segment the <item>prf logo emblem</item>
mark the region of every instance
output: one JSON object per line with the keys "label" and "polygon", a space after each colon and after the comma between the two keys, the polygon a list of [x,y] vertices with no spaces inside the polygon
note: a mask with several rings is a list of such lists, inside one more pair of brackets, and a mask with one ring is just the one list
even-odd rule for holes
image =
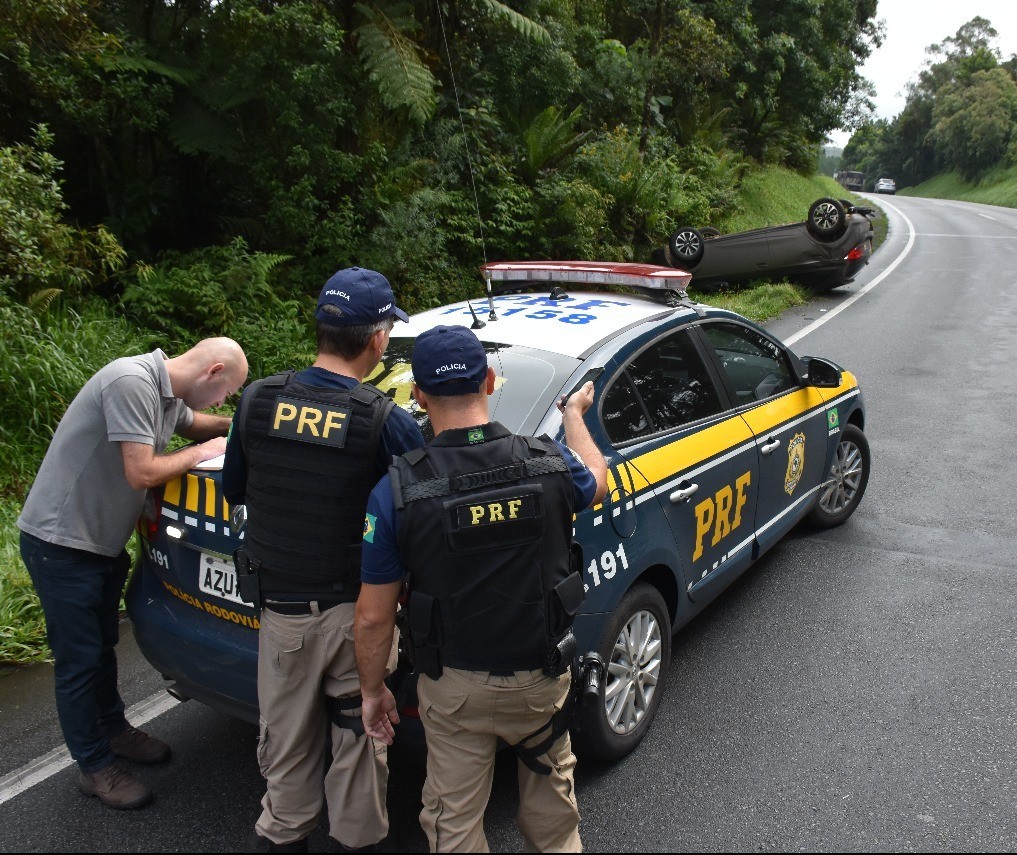
{"label": "prf logo emblem", "polygon": [[828,410],[828,429],[833,430],[839,427],[839,412],[836,408]]}
{"label": "prf logo emblem", "polygon": [[339,448],[344,446],[351,412],[351,408],[331,406],[318,402],[308,401],[280,396],[276,398],[269,427],[269,434],[281,438],[321,444]]}
{"label": "prf logo emblem", "polygon": [[805,457],[805,435],[797,432],[790,441],[788,447],[788,461],[784,489],[791,496],[801,478],[804,467]]}
{"label": "prf logo emblem", "polygon": [[455,529],[475,529],[483,526],[533,518],[537,516],[537,507],[533,495],[523,495],[496,500],[464,504],[456,508]]}

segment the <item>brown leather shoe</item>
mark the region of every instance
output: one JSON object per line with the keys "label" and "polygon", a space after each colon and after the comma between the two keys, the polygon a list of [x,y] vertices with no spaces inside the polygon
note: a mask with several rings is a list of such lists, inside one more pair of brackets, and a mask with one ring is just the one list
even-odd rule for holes
{"label": "brown leather shoe", "polygon": [[96,772],[80,774],[78,784],[81,791],[87,795],[94,796],[111,808],[124,810],[142,807],[151,801],[153,794],[149,788],[116,763],[112,763]]}
{"label": "brown leather shoe", "polygon": [[127,729],[119,735],[109,740],[115,756],[120,757],[139,764],[149,765],[162,763],[170,759],[171,753],[170,746],[164,742],[128,725]]}

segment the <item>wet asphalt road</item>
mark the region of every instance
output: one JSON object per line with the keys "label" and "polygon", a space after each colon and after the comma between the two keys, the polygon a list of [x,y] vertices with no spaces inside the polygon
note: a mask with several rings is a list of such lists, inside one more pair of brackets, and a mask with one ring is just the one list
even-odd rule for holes
{"label": "wet asphalt road", "polygon": [[[786,340],[830,313],[896,265],[869,293],[794,344],[796,352],[830,357],[856,373],[865,393],[873,470],[866,497],[851,521],[832,532],[798,531],[781,543],[675,639],[672,670],[655,724],[639,749],[616,765],[580,764],[577,781],[585,846],[590,851],[1006,851],[1017,850],[1017,631],[1017,493],[1014,489],[1017,406],[1017,211],[962,203],[880,196],[890,220],[889,238],[857,281],[766,325]],[[263,790],[255,760],[256,729],[190,702],[173,708],[146,726],[175,747],[171,764],[138,771],[157,791],[156,803],[141,812],[115,813],[76,793],[71,767],[0,805],[0,851],[238,851],[244,848]],[[51,700],[51,674],[44,667],[0,678],[0,779],[61,744]],[[419,752],[392,752],[388,851],[425,851],[416,820],[423,769]],[[492,850],[516,851],[513,761],[502,757],[486,822]],[[158,692],[162,683],[136,653],[125,625],[122,690],[129,705]],[[333,851],[323,827],[310,840],[317,851]]]}

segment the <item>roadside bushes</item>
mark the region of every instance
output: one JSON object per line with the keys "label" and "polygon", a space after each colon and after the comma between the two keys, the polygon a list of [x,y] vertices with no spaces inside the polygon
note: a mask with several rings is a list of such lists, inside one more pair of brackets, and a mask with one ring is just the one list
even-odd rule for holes
{"label": "roadside bushes", "polygon": [[128,316],[144,333],[149,343],[175,355],[205,337],[225,335],[236,339],[247,351],[252,379],[261,377],[292,365],[313,360],[314,344],[310,322],[314,305],[307,299],[280,295],[271,282],[276,270],[289,256],[248,251],[246,243],[239,237],[227,246],[208,247],[188,253],[166,253],[158,264],[139,266],[134,279],[125,289],[121,302]]}
{"label": "roadside bushes", "polygon": [[102,226],[90,231],[76,228],[61,219],[67,210],[57,179],[63,163],[49,152],[54,137],[45,126],[36,126],[31,143],[0,148],[0,289],[23,299],[31,299],[35,302],[51,300],[62,291],[78,295],[96,281],[100,281],[124,265],[125,252],[111,232]]}

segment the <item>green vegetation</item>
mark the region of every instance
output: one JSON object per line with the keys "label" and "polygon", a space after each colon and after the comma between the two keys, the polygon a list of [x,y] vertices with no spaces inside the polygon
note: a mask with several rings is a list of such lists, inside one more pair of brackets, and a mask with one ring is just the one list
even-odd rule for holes
{"label": "green vegetation", "polygon": [[[915,187],[945,173],[957,176],[932,185],[941,193],[962,192],[963,196],[949,196],[981,202],[994,198],[991,193],[985,199],[969,195],[974,188],[998,182],[995,176],[1017,165],[1017,54],[1004,62],[998,50],[991,45],[998,34],[988,20],[977,16],[962,26],[955,34],[927,48],[932,59],[910,87],[904,110],[892,121],[880,120],[863,124],[850,139],[843,152],[839,169],[861,171],[867,175],[866,190],[880,177],[894,177],[899,188]],[[1004,191],[1003,198],[1013,198]]]}
{"label": "green vegetation", "polygon": [[[740,186],[738,208],[713,224],[724,233],[742,231],[783,223],[803,221],[812,202],[821,197],[847,198],[844,189],[832,178],[813,175],[805,176],[783,168],[773,168],[763,171],[756,171],[746,175]],[[858,197],[851,197],[853,201],[861,203]]]}
{"label": "green vegetation", "polygon": [[14,524],[21,505],[8,499],[0,499],[0,663],[26,663],[43,659],[48,655],[42,611],[30,579],[21,560],[18,545],[18,530]]}
{"label": "green vegetation", "polygon": [[1006,167],[999,167],[986,171],[979,179],[972,181],[967,180],[957,173],[943,173],[917,185],[897,192],[903,195],[960,200],[1007,207],[1017,208],[1017,165]]}
{"label": "green vegetation", "polygon": [[[875,0],[834,0],[820,5],[802,0],[576,2],[385,0],[369,3],[155,0],[144,2],[8,0],[0,11],[0,142],[27,164],[35,151],[52,152],[47,167],[34,172],[61,181],[67,221],[124,249],[126,263],[112,282],[91,280],[105,296],[118,297],[150,268],[181,252],[196,269],[202,256],[242,240],[250,255],[288,256],[273,272],[275,290],[284,300],[310,295],[335,269],[354,263],[386,272],[411,310],[459,297],[484,258],[551,257],[645,258],[681,222],[708,222],[729,212],[739,178],[762,163],[812,173],[827,132],[835,128],[863,84],[857,70],[879,40]],[[32,142],[41,121],[50,137]]]}
{"label": "green vegetation", "polygon": [[[375,2],[160,0],[134,4],[101,0],[10,0],[0,5],[0,331],[0,438],[6,453],[0,480],[0,628],[0,661],[25,661],[45,655],[35,601],[20,564],[14,520],[51,435],[69,400],[90,374],[113,357],[159,347],[176,354],[206,334],[230,334],[247,347],[254,377],[311,358],[310,309],[321,284],[338,268],[357,263],[389,275],[403,306],[413,312],[479,292],[478,264],[498,258],[587,258],[642,261],[681,223],[730,229],[801,219],[810,201],[835,189],[811,184],[823,141],[866,87],[857,70],[879,40],[875,0],[743,0],[660,0],[548,2],[544,0],[379,0]],[[707,296],[757,319],[805,298],[792,288],[763,288]]]}

